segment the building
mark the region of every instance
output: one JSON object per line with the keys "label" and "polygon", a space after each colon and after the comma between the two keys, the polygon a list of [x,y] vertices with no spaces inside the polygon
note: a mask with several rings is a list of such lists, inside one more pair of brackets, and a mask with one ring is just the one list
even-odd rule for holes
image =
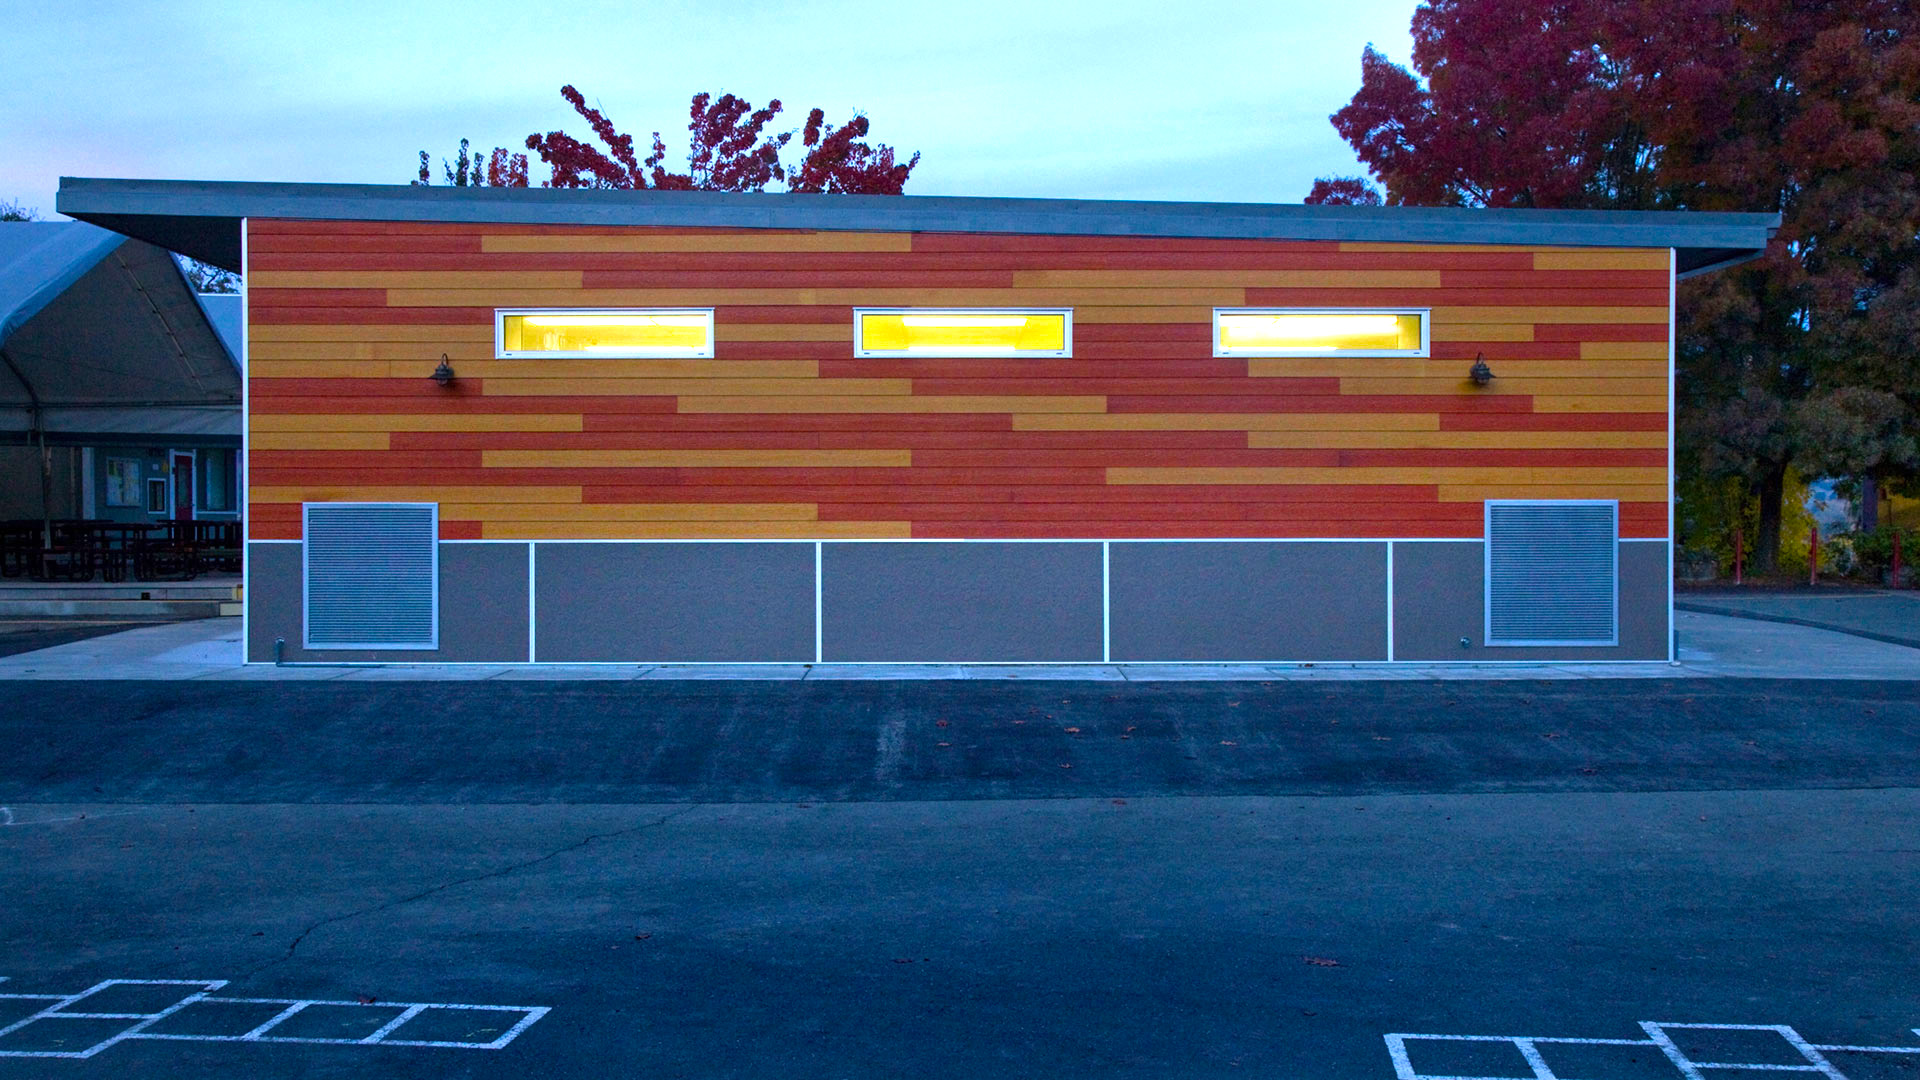
{"label": "building", "polygon": [[[0,519],[87,519],[138,522],[239,519],[242,382],[237,362],[239,297],[197,297],[171,254],[154,245],[84,223],[0,222]],[[221,335],[223,321],[232,325],[232,344]]]}
{"label": "building", "polygon": [[248,658],[556,662],[991,662],[1655,660],[1670,657],[1673,282],[1756,255],[1778,222],[1771,216],[217,183],[65,179],[60,211],[243,272],[247,308]]}

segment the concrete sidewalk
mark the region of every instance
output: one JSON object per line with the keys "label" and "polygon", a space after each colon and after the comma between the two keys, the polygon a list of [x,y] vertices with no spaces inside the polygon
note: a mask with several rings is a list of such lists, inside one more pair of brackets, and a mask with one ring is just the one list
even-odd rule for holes
{"label": "concrete sidewalk", "polygon": [[1786,591],[1706,591],[1682,593],[1675,598],[1679,610],[1826,629],[1878,641],[1920,648],[1920,592],[1836,587]]}
{"label": "concrete sidewalk", "polygon": [[0,659],[0,679],[463,681],[492,680],[912,680],[953,679],[1127,681],[1288,680],[1472,680],[1738,677],[1920,680],[1920,650],[1800,625],[1683,611],[1676,614],[1682,651],[1680,663],[1294,664],[873,665],[563,665],[414,664],[301,666],[242,665],[239,618],[222,618],[145,627]]}

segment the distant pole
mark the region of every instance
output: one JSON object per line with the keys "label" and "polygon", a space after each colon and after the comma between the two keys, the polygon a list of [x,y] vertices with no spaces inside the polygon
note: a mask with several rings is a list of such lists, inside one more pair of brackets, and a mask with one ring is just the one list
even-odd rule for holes
{"label": "distant pole", "polygon": [[1809,572],[1809,585],[1817,584],[1818,564],[1820,543],[1817,523],[1810,527]]}
{"label": "distant pole", "polygon": [[1737,526],[1734,539],[1734,584],[1739,587],[1743,582],[1744,542],[1743,529]]}

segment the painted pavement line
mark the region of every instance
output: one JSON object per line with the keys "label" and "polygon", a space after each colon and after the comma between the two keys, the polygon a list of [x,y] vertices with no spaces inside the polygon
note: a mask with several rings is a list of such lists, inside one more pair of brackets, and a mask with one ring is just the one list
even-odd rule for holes
{"label": "painted pavement line", "polygon": [[[1624,1046],[1658,1049],[1686,1080],[1706,1080],[1704,1070],[1817,1073],[1831,1080],[1849,1080],[1846,1074],[1826,1057],[1827,1053],[1920,1054],[1920,1047],[1811,1043],[1789,1025],[1763,1024],[1720,1024],[1641,1021],[1639,1025],[1648,1035],[1643,1039],[1402,1033],[1391,1033],[1383,1036],[1397,1080],[1568,1080],[1556,1074],[1539,1048],[1543,1045]],[[1531,1072],[1531,1077],[1507,1074],[1480,1076],[1420,1073],[1412,1062],[1408,1042],[1447,1042],[1506,1043],[1514,1047]],[[1801,1056],[1802,1064],[1698,1060],[1689,1056],[1668,1033],[1679,1031],[1763,1031],[1778,1034],[1786,1045]]]}
{"label": "painted pavement line", "polygon": [[[50,1002],[45,1008],[0,1029],[0,1058],[33,1058],[88,1059],[123,1041],[155,1041],[370,1046],[501,1050],[551,1011],[551,1007],[451,1003],[233,997],[213,994],[228,981],[108,979],[76,994],[0,994],[0,999]],[[241,1004],[285,1006],[275,1015],[245,1032],[231,1035],[179,1034],[147,1030],[166,1019],[197,1004]],[[393,1038],[407,1023],[432,1010],[521,1014],[517,1020],[489,1042]],[[368,1035],[358,1038],[272,1035],[273,1029],[313,1006],[401,1010]],[[127,1020],[132,1025],[81,1050],[7,1050],[4,1038],[34,1024],[63,1020]],[[69,1007],[116,986],[172,986],[197,988],[165,1008],[153,1013],[78,1012]]]}

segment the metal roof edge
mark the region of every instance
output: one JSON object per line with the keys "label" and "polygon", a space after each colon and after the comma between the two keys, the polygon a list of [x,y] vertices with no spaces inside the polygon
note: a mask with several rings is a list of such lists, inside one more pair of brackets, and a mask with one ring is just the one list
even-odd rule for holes
{"label": "metal roof edge", "polygon": [[1377,207],[936,196],[901,196],[430,187],[425,186],[157,180],[62,177],[56,204],[59,212],[121,230],[165,219],[176,233],[187,219],[220,229],[243,218],[801,229],[839,231],[894,231],[1314,240],[1402,243],[1486,243],[1759,251],[1781,222],[1778,213],[1488,209],[1453,207]]}

